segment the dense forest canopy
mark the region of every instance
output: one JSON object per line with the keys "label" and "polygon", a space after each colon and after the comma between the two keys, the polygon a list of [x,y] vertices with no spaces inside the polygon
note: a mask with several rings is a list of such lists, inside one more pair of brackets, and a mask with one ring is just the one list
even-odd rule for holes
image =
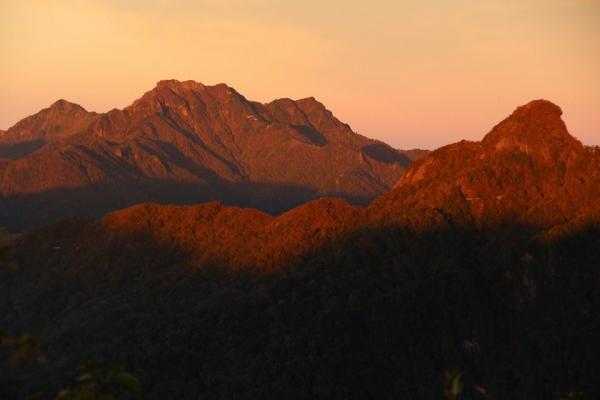
{"label": "dense forest canopy", "polygon": [[462,142],[439,149],[410,167],[393,189],[366,207],[352,206],[341,200],[321,198],[276,217],[251,209],[227,207],[217,203],[183,207],[146,204],[113,213],[94,221],[71,219],[27,234],[14,242],[7,265],[0,270],[0,325],[13,332],[31,332],[43,338],[47,364],[2,371],[0,397],[15,398],[39,390],[52,390],[63,385],[74,365],[90,362],[125,364],[144,384],[143,398],[212,399],[441,399],[449,371],[461,371],[465,398],[527,399],[559,399],[580,391],[588,398],[600,397],[600,296],[600,157],[568,134],[558,107],[542,100],[520,107],[479,142]]}

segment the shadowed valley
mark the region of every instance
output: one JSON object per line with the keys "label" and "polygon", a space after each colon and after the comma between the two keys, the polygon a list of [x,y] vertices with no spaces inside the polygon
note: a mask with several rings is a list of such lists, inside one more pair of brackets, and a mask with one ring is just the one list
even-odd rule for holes
{"label": "shadowed valley", "polygon": [[227,85],[206,86],[196,82],[162,81],[128,107],[102,114],[88,112],[78,105],[60,100],[36,114],[24,119],[0,135],[0,224],[17,229],[38,227],[69,216],[97,217],[107,212],[148,201],[164,203],[189,204],[218,200],[231,205],[250,206],[276,214],[313,199],[328,195],[340,196],[354,203],[365,204],[391,187],[411,161],[423,155],[423,151],[403,152],[355,133],[314,98],[297,100],[279,99],[267,104],[250,101]]}
{"label": "shadowed valley", "polygon": [[[392,189],[365,207],[352,205],[341,199],[323,198],[298,206],[276,217],[254,209],[225,206],[218,202],[189,206],[143,204],[111,213],[97,220],[69,219],[24,235],[15,241],[7,265],[0,270],[0,325],[13,331],[34,331],[45,339],[48,364],[40,368],[27,367],[6,373],[1,395],[25,394],[60,383],[73,365],[90,360],[125,363],[144,381],[144,398],[267,399],[352,399],[441,398],[441,374],[448,367],[463,370],[467,398],[486,398],[472,389],[476,384],[497,398],[558,398],[576,389],[592,399],[600,395],[599,372],[600,256],[600,152],[584,146],[569,134],[557,106],[541,99],[520,107],[479,142],[461,142],[442,147],[411,165]],[[390,150],[374,143],[369,151],[386,163]]]}

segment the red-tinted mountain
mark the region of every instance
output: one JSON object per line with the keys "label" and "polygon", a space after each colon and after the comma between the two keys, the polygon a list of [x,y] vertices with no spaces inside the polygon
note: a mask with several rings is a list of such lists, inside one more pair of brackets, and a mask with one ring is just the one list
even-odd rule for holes
{"label": "red-tinted mountain", "polygon": [[[352,206],[341,200],[324,199],[307,203],[275,218],[254,209],[231,208],[218,203],[186,207],[145,204],[112,213],[95,222],[75,221],[49,228],[32,241],[36,243],[59,243],[60,247],[97,248],[99,238],[110,237],[109,243],[160,243],[162,247],[177,249],[195,266],[226,265],[236,268],[247,266],[270,268],[288,265],[308,254],[318,251],[355,233],[387,227],[409,228],[412,232],[423,232],[450,227],[471,230],[504,229],[514,227],[534,234],[554,229],[559,231],[596,217],[600,207],[600,152],[583,145],[569,134],[561,118],[561,110],[551,103],[539,100],[518,108],[513,114],[492,129],[481,142],[461,142],[443,147],[410,167],[397,183],[394,189],[378,198],[367,208]],[[75,230],[65,237],[61,233],[71,223]]]}
{"label": "red-tinted mountain", "polygon": [[[540,99],[521,107],[491,130],[481,142],[460,142],[440,148],[411,166],[395,185],[394,189],[375,200],[368,208],[354,207],[340,200],[326,199],[307,203],[275,218],[251,208],[227,207],[220,203],[183,207],[146,204],[114,212],[95,222],[76,221],[78,240],[90,241],[75,245],[82,248],[92,246],[97,237],[118,235],[125,244],[135,238],[153,238],[153,242],[167,244],[184,252],[194,265],[225,264],[236,268],[244,266],[272,267],[288,264],[297,257],[315,251],[347,234],[378,226],[403,226],[422,231],[452,226],[478,230],[510,225],[529,228],[537,232],[586,219],[600,209],[600,152],[584,146],[567,132],[558,106]],[[293,117],[296,103],[289,100],[279,100],[256,110],[273,109],[272,113],[281,113],[282,103],[293,108],[277,118],[300,118],[301,113]],[[153,90],[130,107],[160,107],[160,102],[147,101],[146,97],[155,98],[156,94]],[[212,159],[214,170],[221,168],[220,174],[235,177],[234,171]],[[300,100],[300,104],[307,102],[318,109],[323,108],[312,100]],[[190,127],[190,131],[207,132],[208,128]],[[54,240],[62,235],[54,231],[48,236]],[[232,136],[222,135],[233,141],[226,147],[235,148]],[[246,153],[238,152],[235,159],[242,159]],[[327,139],[335,141],[336,129]],[[239,141],[254,140],[245,135]],[[321,131],[328,132],[323,126],[315,123]],[[159,120],[165,116],[160,113],[154,116]],[[358,142],[366,139],[354,134]],[[195,87],[197,83],[183,83]],[[130,156],[142,160],[143,156]],[[147,174],[154,170],[148,167]]]}
{"label": "red-tinted mountain", "polygon": [[495,398],[558,398],[576,388],[592,399],[600,396],[598,327],[600,276],[600,152],[582,145],[567,132],[558,107],[542,100],[519,108],[479,142],[460,142],[437,150],[411,166],[393,189],[365,208],[329,198],[309,202],[276,217],[251,209],[225,206],[216,202],[192,206],[139,205],[111,213],[96,221],[70,219],[27,234],[15,240],[7,268],[0,268],[0,325],[11,331],[39,332],[44,340],[49,365],[41,371],[18,370],[0,381],[0,397],[18,398],[63,378],[85,359],[127,363],[144,382],[144,398],[355,399],[440,398],[443,368],[459,367],[465,378],[465,398],[478,398],[472,386],[482,387]]}
{"label": "red-tinted mountain", "polygon": [[170,249],[175,252],[173,256],[195,267],[220,266],[226,265],[233,269],[257,267],[264,270],[272,270],[299,263],[308,255],[322,251],[339,241],[361,223],[364,213],[363,208],[350,205],[341,199],[323,198],[302,205],[275,217],[254,209],[224,206],[219,201],[193,206],[178,206],[147,203],[111,213],[97,221],[67,220],[27,235],[28,240],[35,240],[43,254],[47,249],[60,248],[59,256],[72,260],[76,259],[82,268],[95,265],[102,260],[135,258],[149,264],[155,263],[155,257],[162,258],[164,249]]}
{"label": "red-tinted mountain", "polygon": [[44,110],[21,121],[0,136],[0,194],[0,223],[15,227],[31,227],[70,215],[91,216],[145,201],[188,204],[217,199],[227,204],[250,206],[277,213],[309,200],[327,195],[340,196],[352,202],[364,203],[389,189],[412,160],[383,143],[356,134],[314,98],[297,100],[281,99],[265,104],[250,101],[226,85],[207,86],[191,81],[181,82],[172,80],[159,82],[156,87],[122,110],[113,110],[104,114],[88,113],[80,106],[61,100]]}
{"label": "red-tinted mountain", "polygon": [[545,100],[536,100],[518,108],[507,118],[494,127],[481,142],[464,141],[443,147],[413,165],[400,179],[393,190],[376,200],[371,206],[371,210],[385,220],[408,217],[414,220],[422,216],[429,215],[418,224],[426,226],[436,218],[467,227],[485,228],[506,223],[544,229],[567,223],[579,218],[584,218],[600,208],[600,154],[592,148],[584,146],[568,132],[561,118],[561,108]]}
{"label": "red-tinted mountain", "polygon": [[412,161],[417,161],[425,157],[432,152],[430,150],[422,149],[411,149],[409,150],[398,150],[400,151],[404,154]]}
{"label": "red-tinted mountain", "polygon": [[88,112],[80,106],[62,99],[57,101],[47,108],[22,120],[7,131],[1,131],[0,140],[1,157],[6,158],[17,159],[42,147],[44,144],[66,138],[87,128],[98,114]]}

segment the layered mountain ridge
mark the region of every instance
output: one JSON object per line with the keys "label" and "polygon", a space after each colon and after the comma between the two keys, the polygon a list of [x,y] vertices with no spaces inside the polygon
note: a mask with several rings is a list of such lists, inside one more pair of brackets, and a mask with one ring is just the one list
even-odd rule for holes
{"label": "layered mountain ridge", "polygon": [[531,227],[539,230],[566,223],[594,212],[600,204],[600,159],[597,152],[585,146],[569,134],[561,116],[562,112],[559,107],[545,100],[537,100],[520,107],[510,116],[497,125],[479,142],[464,141],[443,147],[435,151],[428,157],[416,163],[398,181],[393,190],[377,199],[371,207],[390,211],[384,214],[406,215],[425,211],[443,211],[444,218],[450,218],[456,223],[481,228],[493,226],[508,222]]}
{"label": "layered mountain ridge", "polygon": [[356,134],[313,97],[299,100],[279,99],[266,104],[250,101],[225,84],[208,86],[192,81],[162,81],[127,108],[101,114],[88,112],[78,105],[60,100],[40,112],[21,121],[0,136],[0,193],[0,223],[17,228],[38,226],[71,215],[94,217],[106,212],[146,201],[165,203],[191,204],[217,199],[227,204],[257,207],[270,213],[278,213],[308,200],[327,195],[339,196],[356,203],[365,203],[389,189],[410,162],[409,157],[381,142]]}
{"label": "layered mountain ridge", "polygon": [[[252,267],[275,269],[301,261],[305,255],[324,249],[361,232],[389,228],[400,228],[417,233],[436,230],[490,230],[510,236],[515,228],[529,237],[560,229],[591,219],[595,221],[600,213],[600,157],[598,152],[584,146],[568,133],[559,108],[548,101],[539,100],[518,108],[513,114],[496,126],[479,142],[463,141],[440,148],[412,165],[389,192],[379,197],[368,207],[353,206],[341,199],[325,198],[304,204],[276,217],[251,209],[227,207],[218,202],[187,207],[144,204],[111,213],[94,222],[67,221],[36,234],[35,242],[51,244],[90,239],[79,244],[77,248],[89,248],[97,238],[119,236],[123,243],[137,242],[144,243],[150,236],[155,241],[182,252],[193,266],[226,265],[233,268]],[[58,240],[63,230],[77,233],[74,238]]]}
{"label": "layered mountain ridge", "polygon": [[409,167],[394,188],[363,208],[332,197],[311,201],[275,217],[254,209],[226,206],[218,202],[189,206],[162,205],[147,203],[116,211],[96,220],[69,219],[24,235],[14,242],[8,265],[0,270],[0,325],[18,333],[26,329],[43,337],[48,364],[37,369],[20,369],[0,377],[0,397],[21,398],[30,393],[63,381],[75,365],[97,359],[105,364],[124,363],[144,382],[144,399],[358,399],[441,398],[444,389],[443,372],[455,368],[462,374],[464,398],[562,398],[564,394],[581,392],[591,399],[600,396],[598,342],[600,273],[600,151],[582,145],[567,132],[557,107],[543,100],[520,107],[479,142],[460,142],[440,148]]}

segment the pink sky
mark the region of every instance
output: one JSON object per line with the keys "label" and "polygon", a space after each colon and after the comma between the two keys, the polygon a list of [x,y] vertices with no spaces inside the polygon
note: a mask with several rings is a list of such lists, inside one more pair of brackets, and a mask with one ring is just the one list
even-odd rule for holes
{"label": "pink sky", "polygon": [[301,98],[314,95],[359,133],[383,140],[398,148],[432,148],[465,138],[477,140],[517,106],[537,98],[545,98],[560,105],[571,133],[587,144],[600,144],[600,0],[462,0],[402,1],[306,0],[301,2],[274,0],[9,0],[0,2],[0,130],[64,97],[98,113],[127,105],[162,79],[192,79],[206,84],[227,83],[252,100],[266,102],[279,97]]}

